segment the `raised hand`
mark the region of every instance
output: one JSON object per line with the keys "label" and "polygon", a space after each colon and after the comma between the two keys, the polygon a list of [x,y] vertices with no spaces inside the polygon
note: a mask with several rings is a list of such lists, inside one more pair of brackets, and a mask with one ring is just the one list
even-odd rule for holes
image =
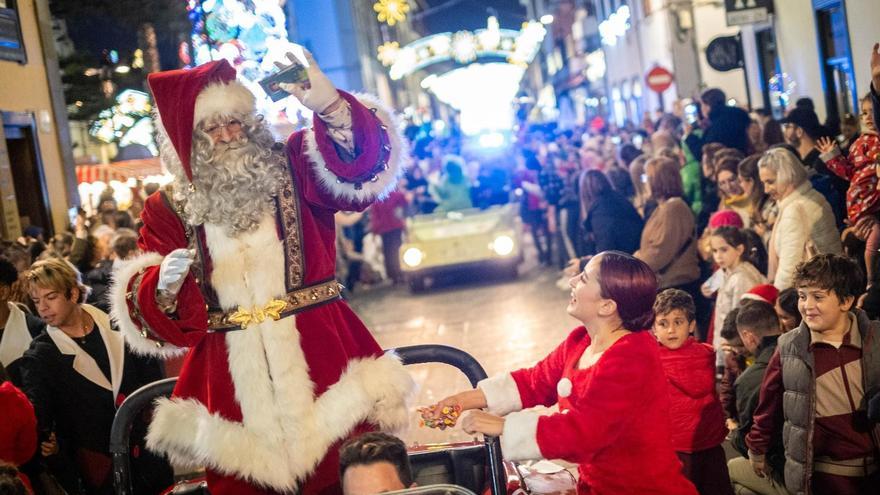
{"label": "raised hand", "polygon": [[306,65],[309,80],[302,83],[279,83],[279,87],[299,99],[302,104],[314,112],[322,113],[340,98],[336,88],[318,66],[312,54],[303,47],[302,51],[305,58],[305,63],[299,60],[293,52],[288,52],[285,56],[287,64],[275,62],[276,67],[282,70],[292,65]]}
{"label": "raised hand", "polygon": [[880,52],[877,51],[880,50],[880,43],[875,43],[872,48],[870,64],[874,91],[880,91]]}
{"label": "raised hand", "polygon": [[817,147],[822,154],[830,152],[836,148],[836,142],[829,137],[820,137],[816,143]]}

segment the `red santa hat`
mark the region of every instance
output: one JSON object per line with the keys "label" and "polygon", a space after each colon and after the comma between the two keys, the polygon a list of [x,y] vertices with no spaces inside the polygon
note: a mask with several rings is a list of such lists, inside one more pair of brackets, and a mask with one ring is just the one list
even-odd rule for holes
{"label": "red santa hat", "polygon": [[741,301],[753,300],[764,301],[774,306],[778,296],[779,292],[777,288],[770,284],[762,284],[754,287],[741,296]]}
{"label": "red santa hat", "polygon": [[188,179],[192,181],[192,171],[190,162],[192,134],[195,125],[209,117],[253,112],[255,108],[255,98],[247,88],[236,80],[236,71],[225,59],[206,63],[192,69],[182,69],[149,74],[148,83],[156,104],[160,121],[159,132],[164,132],[172,145]]}

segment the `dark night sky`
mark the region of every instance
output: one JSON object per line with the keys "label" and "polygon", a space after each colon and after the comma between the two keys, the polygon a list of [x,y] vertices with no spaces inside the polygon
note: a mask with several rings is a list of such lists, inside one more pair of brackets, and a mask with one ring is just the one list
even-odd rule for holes
{"label": "dark night sky", "polygon": [[[486,27],[486,20],[493,8],[502,28],[519,29],[521,24],[525,19],[526,9],[516,0],[464,0],[458,1],[452,0],[456,2],[450,6],[424,18],[423,23],[429,34],[434,33],[452,31],[452,32],[464,29],[472,30]],[[450,3],[450,0],[424,0],[430,8]]]}

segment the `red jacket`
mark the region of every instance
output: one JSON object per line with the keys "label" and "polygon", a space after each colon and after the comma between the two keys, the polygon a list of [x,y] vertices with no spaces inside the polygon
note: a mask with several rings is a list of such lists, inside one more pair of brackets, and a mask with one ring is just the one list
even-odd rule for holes
{"label": "red jacket", "polygon": [[405,195],[398,190],[394,190],[383,200],[375,203],[371,206],[369,211],[370,217],[370,229],[372,233],[379,235],[396,230],[401,230],[405,228],[405,210],[408,204]]}
{"label": "red jacket", "polygon": [[579,464],[578,494],[696,494],[694,487],[681,473],[681,466],[671,445],[666,387],[655,339],[648,331],[638,332],[622,337],[608,349],[594,365],[585,369],[578,369],[578,361],[591,341],[585,327],[579,327],[556,349],[533,368],[512,372],[523,408],[559,403],[560,413],[541,417],[537,421],[536,442],[542,456],[549,459],[563,459]]}
{"label": "red jacket", "polygon": [[672,443],[676,451],[690,453],[715,447],[723,442],[727,434],[722,408],[715,388],[715,352],[711,346],[689,338],[681,348],[673,350],[660,346],[660,358],[667,379],[670,402],[670,418],[672,422]]}

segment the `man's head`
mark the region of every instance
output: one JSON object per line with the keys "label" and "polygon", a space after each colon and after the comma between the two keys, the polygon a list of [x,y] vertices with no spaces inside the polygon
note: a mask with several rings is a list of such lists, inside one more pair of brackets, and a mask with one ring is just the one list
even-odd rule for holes
{"label": "man's head", "polygon": [[26,276],[28,283],[28,291],[40,317],[49,325],[56,327],[66,322],[75,311],[80,303],[84,302],[89,292],[88,288],[82,283],[80,274],[69,262],[56,258],[50,258],[36,262],[32,265]]}
{"label": "man's head", "polygon": [[822,333],[840,328],[842,321],[853,306],[855,300],[864,292],[865,282],[864,274],[854,260],[843,256],[830,254],[820,254],[797,266],[792,285],[798,290],[798,307],[804,321],[811,331]]}
{"label": "man's head", "polygon": [[653,330],[656,337],[663,346],[671,350],[679,349],[684,344],[695,329],[695,304],[690,294],[678,289],[667,289],[659,293],[654,303],[653,310],[655,316]]}
{"label": "man's head", "polygon": [[752,355],[756,354],[758,348],[763,338],[769,336],[777,335],[781,333],[780,324],[773,305],[763,301],[751,300],[743,303],[740,307],[736,317],[736,328],[745,347]]}
{"label": "man's head", "polygon": [[255,229],[263,218],[274,210],[273,200],[282,184],[286,158],[262,118],[255,114],[255,99],[248,89],[237,81],[235,70],[224,61],[216,61],[188,70],[168,71],[149,75],[149,84],[155,98],[161,123],[158,135],[162,160],[175,177],[175,198],[185,201],[184,211],[189,222],[195,225],[209,223],[223,226],[229,235],[235,235]]}
{"label": "man's head", "polygon": [[804,107],[795,107],[786,117],[781,120],[783,127],[784,136],[787,143],[799,149],[804,145],[814,145],[816,140],[824,135],[824,131],[816,113],[811,109]]}
{"label": "man's head", "polygon": [[381,432],[370,432],[345,442],[340,451],[340,476],[344,495],[370,495],[404,489],[414,485],[412,471],[405,444],[396,437]]}

